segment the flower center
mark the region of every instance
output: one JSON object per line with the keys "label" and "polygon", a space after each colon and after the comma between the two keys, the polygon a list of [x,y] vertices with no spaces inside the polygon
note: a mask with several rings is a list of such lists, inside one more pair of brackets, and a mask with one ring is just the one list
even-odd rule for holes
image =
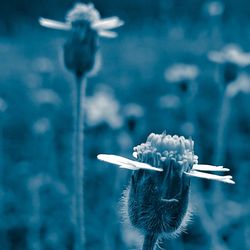
{"label": "flower center", "polygon": [[77,3],[72,10],[70,10],[66,17],[66,20],[71,23],[73,23],[77,21],[84,21],[93,22],[99,19],[100,19],[100,15],[98,11],[96,10],[92,4],[89,4]]}
{"label": "flower center", "polygon": [[198,156],[194,155],[194,144],[193,140],[189,139],[185,139],[185,137],[181,136],[173,135],[175,136],[166,135],[165,133],[161,134],[157,134],[151,133],[148,137],[146,142],[134,147],[134,152],[136,152],[138,161],[142,162],[147,163],[155,167],[162,167],[167,166],[171,159],[174,159],[181,167],[185,168],[184,171],[186,171],[191,168],[192,168],[193,164],[198,164]]}

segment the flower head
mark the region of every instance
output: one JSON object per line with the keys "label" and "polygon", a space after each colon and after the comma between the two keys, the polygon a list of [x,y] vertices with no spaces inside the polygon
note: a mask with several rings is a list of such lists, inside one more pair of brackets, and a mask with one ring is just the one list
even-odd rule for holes
{"label": "flower head", "polygon": [[212,17],[220,16],[224,13],[225,7],[223,3],[224,2],[218,1],[209,1],[205,3],[204,8],[205,14]]}
{"label": "flower head", "polygon": [[72,24],[73,23],[77,21],[83,21],[94,22],[100,19],[100,15],[98,11],[95,9],[94,5],[90,3],[90,4],[77,3],[72,10],[70,10],[66,16],[66,21]]}
{"label": "flower head", "polygon": [[208,57],[211,61],[219,64],[230,63],[237,65],[241,67],[245,67],[249,65],[250,65],[250,53],[247,53],[243,51],[242,50],[237,44],[228,44],[220,51],[211,51],[208,53]]}
{"label": "flower head", "polygon": [[189,80],[194,80],[199,74],[199,70],[197,66],[188,64],[178,63],[179,64],[175,64],[169,68],[165,70],[165,79],[170,82],[174,82],[176,83]]}
{"label": "flower head", "polygon": [[98,159],[114,164],[116,164],[123,168],[135,170],[132,175],[129,186],[124,195],[124,199],[127,209],[128,218],[133,225],[146,235],[156,235],[157,237],[162,234],[171,235],[179,233],[185,226],[189,216],[189,202],[190,176],[215,180],[233,184],[232,176],[222,176],[205,173],[208,171],[229,171],[221,166],[201,165],[198,164],[198,158],[194,153],[194,142],[190,139],[186,139],[182,136],[151,133],[148,137],[146,142],[135,147],[133,155],[138,161],[133,161],[120,156],[106,155],[98,155]]}
{"label": "flower head", "polygon": [[108,124],[111,128],[115,129],[120,127],[122,124],[122,119],[119,113],[120,105],[110,89],[104,85],[101,85],[94,95],[95,96],[89,97],[87,98],[85,103],[86,109],[86,120],[88,125],[91,126],[97,126],[101,124]]}
{"label": "flower head", "polygon": [[139,120],[141,120],[144,114],[144,112],[143,108],[139,105],[135,103],[130,103],[126,105],[123,110],[124,118],[124,122],[128,130],[128,131],[133,132],[137,129],[136,128],[138,125]]}
{"label": "flower head", "polygon": [[93,4],[78,3],[70,10],[66,16],[66,22],[60,22],[44,18],[39,19],[40,24],[45,27],[60,30],[69,31],[70,34],[65,44],[64,49],[64,61],[67,68],[75,73],[77,77],[81,77],[85,74],[90,72],[94,67],[98,57],[97,55],[98,47],[98,36],[113,38],[118,34],[110,30],[112,30],[123,25],[123,21],[122,21],[117,17],[113,17],[101,19],[99,12],[95,8]]}
{"label": "flower head", "polygon": [[69,31],[77,24],[88,24],[92,30],[94,30],[101,36],[109,38],[117,37],[117,34],[111,30],[121,26],[125,23],[117,17],[111,17],[102,19],[97,9],[95,9],[94,5],[90,3],[88,4],[81,3],[77,3],[66,15],[65,22],[55,21],[50,19],[44,18],[40,18],[39,21],[40,24],[45,27],[60,30]]}
{"label": "flower head", "polygon": [[157,167],[167,166],[168,162],[169,161],[174,159],[183,169],[185,171],[189,172],[193,165],[198,163],[198,157],[194,153],[193,149],[194,143],[191,139],[186,139],[182,136],[180,137],[176,135],[172,136],[164,134],[166,133],[161,134],[157,134],[151,133],[148,137],[146,143],[143,143],[134,148],[134,155],[138,160],[138,161],[147,163]]}
{"label": "flower head", "polygon": [[5,112],[8,106],[5,100],[0,97],[0,113],[1,113]]}
{"label": "flower head", "polygon": [[250,83],[249,85],[250,80],[250,76],[242,73],[243,74],[240,74],[238,78],[229,85],[227,89],[228,95],[232,97],[237,95],[237,94],[241,92],[244,93],[250,93]]}

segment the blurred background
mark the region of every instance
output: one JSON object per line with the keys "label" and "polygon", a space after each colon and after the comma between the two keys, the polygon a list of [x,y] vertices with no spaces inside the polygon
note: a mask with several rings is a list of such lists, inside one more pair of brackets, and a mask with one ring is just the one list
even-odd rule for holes
{"label": "blurred background", "polygon": [[[102,66],[99,72],[88,80],[87,95],[84,107],[86,112],[85,127],[85,178],[84,182],[85,196],[85,226],[88,249],[122,250],[129,249],[140,249],[142,237],[135,230],[125,223],[121,215],[121,203],[122,191],[126,188],[131,172],[96,161],[96,154],[108,153],[131,157],[134,146],[146,140],[150,132],[183,135],[195,140],[195,150],[200,163],[217,164],[230,168],[237,185],[227,185],[193,178],[190,202],[193,208],[192,221],[178,239],[161,240],[158,247],[179,250],[189,249],[238,250],[250,249],[250,202],[248,189],[250,184],[250,73],[249,61],[250,41],[250,3],[246,0],[209,1],[201,0],[139,0],[135,1],[95,0],[94,4],[104,18],[116,15],[125,21],[125,26],[118,30],[119,36],[115,39],[101,39]],[[64,67],[62,61],[62,48],[67,36],[65,33],[40,27],[37,20],[40,16],[62,21],[67,11],[73,7],[74,1],[66,0],[42,1],[10,0],[1,2],[0,13],[0,220],[0,248],[4,250],[73,249],[74,240],[70,204],[72,185],[72,138],[73,128],[71,91],[74,78]]]}

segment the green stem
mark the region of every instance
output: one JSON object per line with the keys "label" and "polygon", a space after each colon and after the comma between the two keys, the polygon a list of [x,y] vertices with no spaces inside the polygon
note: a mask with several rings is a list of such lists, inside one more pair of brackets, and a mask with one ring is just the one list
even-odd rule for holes
{"label": "green stem", "polygon": [[158,237],[156,236],[158,235],[150,234],[146,234],[144,238],[144,241],[142,250],[153,250],[156,243]]}
{"label": "green stem", "polygon": [[74,209],[74,219],[76,230],[76,241],[75,250],[81,250],[85,249],[85,239],[84,216],[84,170],[83,157],[84,129],[84,111],[82,107],[82,101],[85,97],[86,79],[78,76],[76,76],[75,94],[74,103],[75,101],[74,114],[74,205],[73,203]]}

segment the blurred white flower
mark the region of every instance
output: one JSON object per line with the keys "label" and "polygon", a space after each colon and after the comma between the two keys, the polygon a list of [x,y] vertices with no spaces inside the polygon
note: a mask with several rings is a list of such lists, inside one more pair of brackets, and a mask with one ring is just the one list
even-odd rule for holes
{"label": "blurred white flower", "polygon": [[241,92],[244,93],[250,93],[250,76],[246,74],[240,74],[238,78],[230,84],[229,85],[227,89],[227,92],[229,96],[234,96]]}
{"label": "blurred white flower", "polygon": [[237,44],[228,44],[220,51],[210,51],[208,54],[208,58],[213,62],[220,64],[228,63],[232,63],[237,65],[243,67],[250,65],[250,53],[247,53],[243,51],[242,50]]}
{"label": "blurred white flower", "polygon": [[139,118],[143,116],[144,115],[144,111],[142,107],[139,105],[135,103],[130,103],[125,106],[123,111],[125,116],[128,117],[137,117]]}
{"label": "blurred white flower", "polygon": [[125,23],[122,21],[117,17],[111,17],[102,19],[98,11],[97,11],[92,3],[87,4],[81,3],[77,3],[72,10],[70,10],[66,16],[66,21],[64,22],[60,22],[44,18],[40,18],[39,21],[40,24],[45,27],[59,30],[63,30],[67,31],[71,30],[74,23],[83,21],[84,22],[88,22],[90,23],[90,27],[97,32],[99,36],[101,36],[109,38],[113,38],[117,36],[117,33],[110,31],[121,26]]}
{"label": "blurred white flower", "polygon": [[193,136],[195,133],[195,128],[193,123],[189,122],[185,122],[181,125],[180,130],[183,135],[188,135]]}
{"label": "blurred white flower", "polygon": [[119,113],[120,107],[119,103],[118,102],[113,95],[111,90],[107,87],[103,87],[98,90],[92,97],[88,97],[86,100],[85,105],[87,124],[90,126],[96,126],[102,123],[106,123],[112,128],[119,128],[122,124],[122,119]]}
{"label": "blurred white flower", "polygon": [[179,97],[176,95],[172,94],[169,94],[162,96],[159,98],[159,102],[158,103],[161,108],[177,108],[181,105],[181,101]]}
{"label": "blurred white flower", "polygon": [[180,82],[186,80],[191,80],[195,79],[198,75],[199,74],[199,70],[197,66],[189,64],[178,63],[173,65],[167,69],[166,70],[164,74],[166,80],[170,82]]}
{"label": "blurred white flower", "polygon": [[36,72],[43,73],[49,73],[53,72],[54,68],[54,66],[52,62],[49,58],[45,57],[39,57],[35,59],[32,63],[33,68]]}
{"label": "blurred white flower", "polygon": [[5,112],[8,107],[8,106],[5,100],[0,97],[0,112]]}
{"label": "blurred white flower", "polygon": [[61,104],[61,100],[57,93],[54,91],[50,89],[38,89],[40,90],[36,90],[33,94],[33,97],[34,101],[41,105],[46,104],[54,105],[55,106],[59,106]]}
{"label": "blurred white flower", "polygon": [[35,134],[45,134],[48,130],[49,132],[49,130],[51,126],[49,119],[45,118],[42,118],[38,120],[33,124],[33,130]]}
{"label": "blurred white flower", "polygon": [[224,12],[225,7],[223,3],[224,2],[218,1],[210,1],[206,3],[205,2],[204,9],[207,15],[212,16],[221,16]]}

